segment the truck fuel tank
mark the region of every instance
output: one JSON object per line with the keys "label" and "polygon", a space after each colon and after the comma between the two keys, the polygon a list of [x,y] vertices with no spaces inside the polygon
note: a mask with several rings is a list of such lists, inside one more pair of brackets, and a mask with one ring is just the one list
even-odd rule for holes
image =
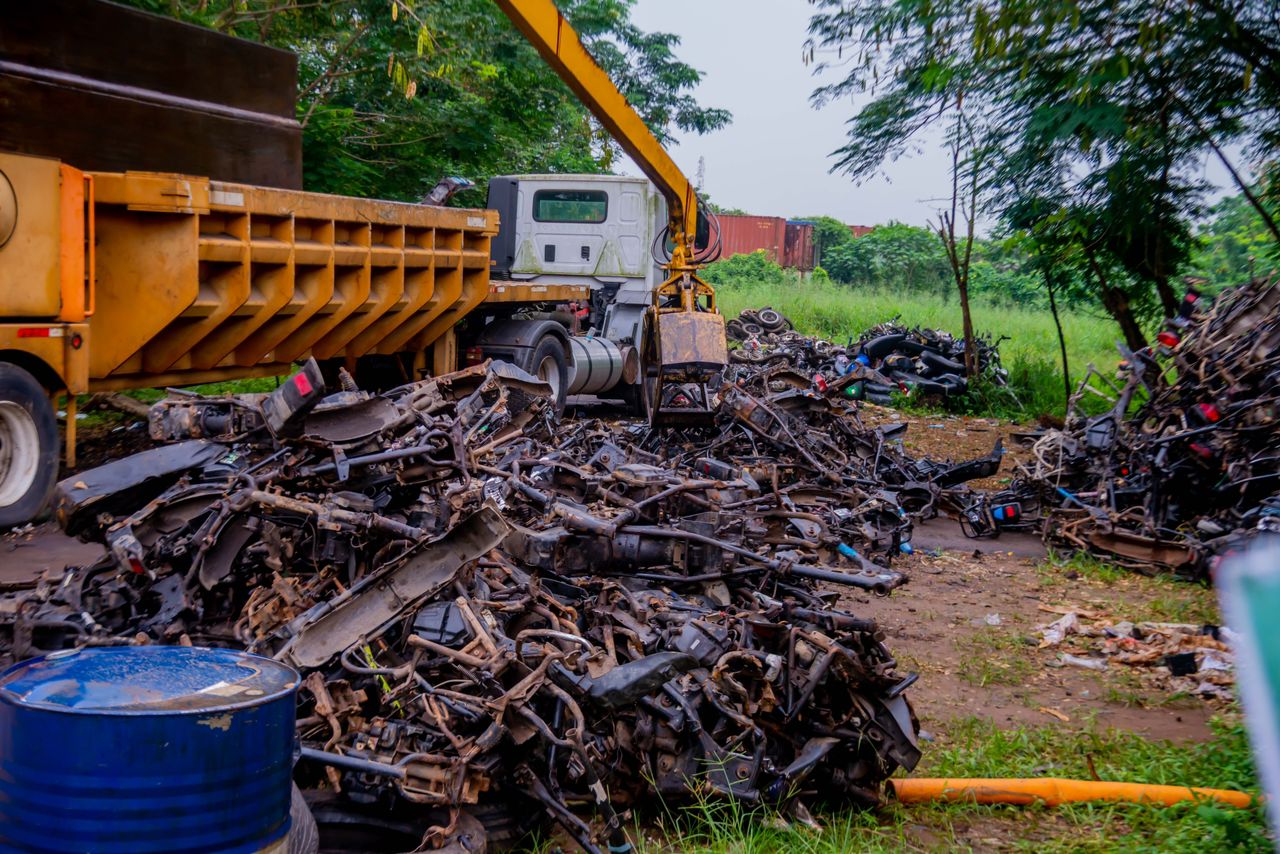
{"label": "truck fuel tank", "polygon": [[628,355],[635,361],[634,351],[630,348],[621,348],[614,342],[604,338],[580,336],[571,336],[569,352],[571,359],[568,394],[597,394],[613,388],[623,380],[625,363]]}

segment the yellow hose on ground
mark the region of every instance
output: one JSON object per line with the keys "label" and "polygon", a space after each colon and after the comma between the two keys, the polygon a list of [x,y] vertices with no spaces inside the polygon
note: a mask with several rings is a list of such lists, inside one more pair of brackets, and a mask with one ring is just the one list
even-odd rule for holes
{"label": "yellow hose on ground", "polygon": [[908,804],[935,801],[963,801],[981,804],[1006,804],[1025,805],[1041,802],[1053,807],[1065,803],[1092,801],[1122,801],[1168,805],[1188,800],[1211,799],[1236,807],[1248,807],[1253,801],[1253,795],[1240,791],[1162,785],[1049,778],[967,779],[921,778],[903,778],[889,780],[899,801]]}

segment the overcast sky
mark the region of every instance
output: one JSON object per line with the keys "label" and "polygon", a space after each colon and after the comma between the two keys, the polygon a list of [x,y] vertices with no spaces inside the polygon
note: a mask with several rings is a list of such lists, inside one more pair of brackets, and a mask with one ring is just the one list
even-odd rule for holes
{"label": "overcast sky", "polygon": [[886,165],[887,176],[868,179],[859,185],[844,175],[830,174],[831,152],[844,143],[846,122],[856,109],[851,102],[837,102],[815,111],[808,97],[821,82],[801,60],[811,8],[807,0],[637,0],[632,19],[642,30],[676,32],[682,41],[676,55],[705,74],[696,96],[702,105],[726,108],[734,115],[728,128],[706,135],[680,132],[672,152],[679,166],[694,179],[700,157],[705,159],[704,191],[720,206],[742,208],[753,214],[784,216],[829,214],[852,224],[878,224],[894,219],[923,226],[941,203],[933,200],[947,192],[947,158],[931,148],[924,154]]}
{"label": "overcast sky", "polygon": [[[854,101],[835,102],[815,111],[808,98],[821,82],[801,60],[812,6],[805,0],[637,0],[631,18],[645,31],[676,32],[682,38],[676,54],[705,75],[695,94],[702,105],[726,108],[734,115],[732,125],[707,135],[680,132],[671,153],[685,173],[695,180],[700,157],[706,161],[702,188],[718,206],[742,208],[753,214],[794,217],[827,214],[851,223],[872,225],[895,220],[924,226],[943,205],[941,197],[949,193],[948,155],[935,143],[924,144],[918,154],[884,165],[883,174],[856,184],[847,176],[830,173],[831,153],[845,142],[845,122],[857,111]],[[1229,183],[1225,171],[1215,162],[1208,163],[1207,178],[1220,187]],[[640,174],[633,164],[622,172]]]}

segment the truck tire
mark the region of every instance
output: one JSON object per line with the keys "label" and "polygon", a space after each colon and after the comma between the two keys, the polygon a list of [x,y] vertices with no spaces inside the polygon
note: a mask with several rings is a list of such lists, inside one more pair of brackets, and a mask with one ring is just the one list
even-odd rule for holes
{"label": "truck tire", "polygon": [[292,784],[290,811],[291,826],[287,837],[286,854],[319,854],[319,836],[317,824],[298,786]]}
{"label": "truck tire", "polygon": [[563,412],[567,396],[568,376],[567,362],[564,348],[560,340],[551,335],[546,335],[539,340],[530,360],[531,372],[538,378],[551,384],[557,414]]}
{"label": "truck tire", "polygon": [[46,390],[29,372],[13,364],[0,363],[0,528],[8,528],[32,520],[45,508],[57,478],[58,466],[58,435],[54,411]]}

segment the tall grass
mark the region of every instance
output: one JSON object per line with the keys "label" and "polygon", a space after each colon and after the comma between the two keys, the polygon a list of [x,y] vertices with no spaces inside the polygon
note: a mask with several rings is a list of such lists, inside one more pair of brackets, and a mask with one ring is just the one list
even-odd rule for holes
{"label": "tall grass", "polygon": [[[789,273],[783,284],[744,280],[720,283],[717,287],[721,310],[729,318],[743,309],[771,306],[788,316],[799,331],[843,343],[869,327],[896,317],[905,325],[943,329],[959,336],[963,328],[958,300],[923,292],[862,289]],[[1064,405],[1059,348],[1052,316],[1044,309],[996,303],[977,297],[970,302],[976,332],[1010,339],[1000,343],[1001,360],[1010,373],[1016,405],[998,390],[979,389],[966,406],[972,411],[1030,417],[1044,413],[1061,414]],[[1114,345],[1120,334],[1112,320],[1077,311],[1062,316],[1072,377],[1080,378],[1090,362],[1107,371],[1116,365],[1120,357]]]}

